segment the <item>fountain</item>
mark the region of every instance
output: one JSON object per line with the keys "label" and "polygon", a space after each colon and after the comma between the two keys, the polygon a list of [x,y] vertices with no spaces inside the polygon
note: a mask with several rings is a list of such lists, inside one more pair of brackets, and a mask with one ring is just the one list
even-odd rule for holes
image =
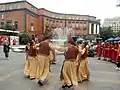
{"label": "fountain", "polygon": [[57,28],[53,30],[53,39],[67,39],[70,35],[71,37],[74,36],[74,30],[71,28],[65,27],[63,28]]}
{"label": "fountain", "polygon": [[69,37],[73,37],[74,35],[74,30],[71,28],[65,27],[63,28],[58,28],[54,29],[52,33],[53,33],[53,40],[52,40],[54,44],[60,45],[64,45],[64,44],[68,39]]}

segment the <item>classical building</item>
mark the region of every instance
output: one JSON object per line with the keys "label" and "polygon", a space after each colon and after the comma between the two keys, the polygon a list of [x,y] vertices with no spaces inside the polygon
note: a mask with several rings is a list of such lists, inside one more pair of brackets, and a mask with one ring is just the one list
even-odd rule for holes
{"label": "classical building", "polygon": [[115,32],[119,32],[120,30],[120,17],[116,17],[112,18],[108,18],[104,19],[104,23],[103,23],[102,27],[111,27],[114,33]]}
{"label": "classical building", "polygon": [[15,27],[15,28],[21,32],[25,32],[31,34],[36,34],[34,35],[39,36],[45,32],[46,28],[46,23],[48,23],[50,25],[55,25],[57,27],[72,27],[76,34],[77,35],[87,38],[89,37],[87,36],[95,36],[99,35],[100,24],[100,20],[97,20],[96,17],[87,15],[83,15],[69,14],[58,13],[46,10],[47,9],[41,8],[39,9],[37,8],[33,5],[26,1],[17,1],[15,2],[1,3],[0,6],[0,27],[3,27],[6,23],[10,25]]}

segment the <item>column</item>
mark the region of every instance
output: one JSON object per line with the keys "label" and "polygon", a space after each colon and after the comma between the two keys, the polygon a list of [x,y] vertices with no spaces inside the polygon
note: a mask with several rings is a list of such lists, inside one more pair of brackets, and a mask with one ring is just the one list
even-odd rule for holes
{"label": "column", "polygon": [[100,25],[98,23],[97,28],[97,34],[99,34],[100,30]]}
{"label": "column", "polygon": [[93,34],[96,34],[96,24],[94,24],[94,27]]}
{"label": "column", "polygon": [[89,34],[91,34],[91,23],[89,23]]}

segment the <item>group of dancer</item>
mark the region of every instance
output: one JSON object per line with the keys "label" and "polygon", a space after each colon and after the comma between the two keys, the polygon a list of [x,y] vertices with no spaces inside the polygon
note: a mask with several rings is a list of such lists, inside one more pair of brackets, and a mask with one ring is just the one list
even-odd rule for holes
{"label": "group of dancer", "polygon": [[117,68],[115,69],[120,70],[120,41],[112,41],[106,42],[108,41],[102,42],[101,39],[98,43],[97,48],[97,54],[99,58],[97,59],[100,60],[101,60],[102,55],[104,58],[104,60],[115,60],[113,61],[117,62]]}
{"label": "group of dancer", "polygon": [[78,86],[78,83],[80,83],[84,81],[85,80],[89,80],[90,76],[90,74],[88,68],[88,51],[86,47],[87,44],[84,42],[81,43],[77,42],[76,45],[72,39],[68,39],[67,44],[66,42],[65,46],[57,46],[52,44],[51,41],[51,36],[45,36],[43,40],[40,42],[36,44],[35,41],[32,40],[26,47],[26,60],[24,74],[32,80],[35,79],[37,80],[39,85],[42,86],[44,85],[45,81],[46,80],[48,75],[50,71],[50,61],[51,56],[50,51],[53,50],[53,51],[56,50],[63,52],[64,50],[65,54],[64,55],[65,59],[62,66],[60,78],[64,83],[62,86],[62,88],[69,88],[73,86]]}

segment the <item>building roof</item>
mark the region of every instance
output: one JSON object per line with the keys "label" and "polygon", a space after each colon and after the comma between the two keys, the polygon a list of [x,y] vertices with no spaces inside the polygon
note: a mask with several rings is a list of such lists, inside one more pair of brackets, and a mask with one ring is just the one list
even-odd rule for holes
{"label": "building roof", "polygon": [[21,0],[23,1],[16,1],[12,2],[0,3],[0,5],[6,4],[17,3],[25,2],[29,4],[38,10],[43,10],[56,14],[63,15],[67,15],[80,16],[86,16],[96,18],[95,16],[85,15],[75,14],[71,14],[59,13],[48,10],[44,8],[38,8],[32,4],[25,0]]}

